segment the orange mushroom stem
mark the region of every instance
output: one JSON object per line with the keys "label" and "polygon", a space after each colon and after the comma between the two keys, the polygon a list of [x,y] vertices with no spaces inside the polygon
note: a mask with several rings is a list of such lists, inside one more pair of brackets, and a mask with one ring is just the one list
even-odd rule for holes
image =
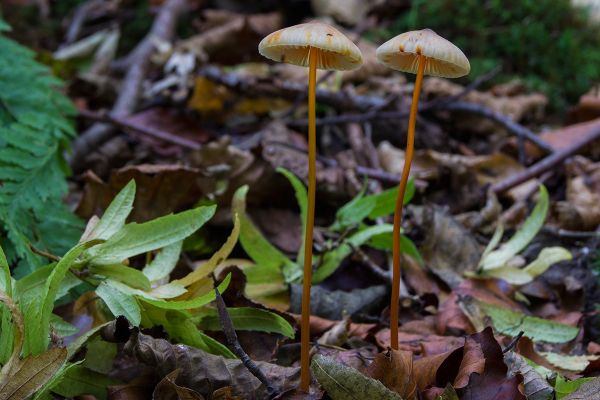
{"label": "orange mushroom stem", "polygon": [[399,310],[399,303],[401,272],[401,252],[400,241],[402,214],[405,194],[414,152],[414,142],[417,111],[426,61],[424,56],[420,55],[418,59],[418,70],[414,87],[411,107],[409,117],[407,143],[403,168],[395,208],[393,234],[393,269],[392,292],[390,311],[391,343],[392,349],[397,350],[399,345],[398,340]]}

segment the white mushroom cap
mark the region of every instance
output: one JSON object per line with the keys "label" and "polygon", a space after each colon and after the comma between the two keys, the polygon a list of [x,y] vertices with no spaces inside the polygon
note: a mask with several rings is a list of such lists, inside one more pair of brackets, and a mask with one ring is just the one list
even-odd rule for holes
{"label": "white mushroom cap", "polygon": [[376,55],[379,60],[391,68],[405,72],[416,73],[418,66],[418,56],[423,54],[427,59],[424,74],[428,75],[449,78],[456,78],[467,75],[470,71],[470,64],[467,58],[461,50],[449,41],[443,38],[430,29],[425,29],[403,33],[382,44],[377,50]]}
{"label": "white mushroom cap", "polygon": [[318,53],[317,68],[328,70],[351,70],[360,66],[362,62],[362,56],[358,47],[343,34],[331,26],[320,22],[310,22],[285,28],[270,34],[261,41],[258,48],[261,55],[272,60],[302,66],[309,66],[309,51],[310,47],[319,49]]}

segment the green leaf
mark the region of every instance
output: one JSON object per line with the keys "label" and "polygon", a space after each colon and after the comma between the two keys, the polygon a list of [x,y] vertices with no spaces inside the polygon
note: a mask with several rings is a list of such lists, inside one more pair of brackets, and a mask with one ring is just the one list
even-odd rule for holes
{"label": "green leaf", "polygon": [[64,320],[60,317],[52,313],[50,321],[51,331],[56,335],[60,337],[65,337],[74,335],[78,333],[80,329],[77,327]]}
{"label": "green leaf", "polygon": [[71,398],[82,395],[92,395],[99,399],[103,400],[107,398],[107,387],[119,383],[118,381],[110,378],[103,374],[91,370],[81,365],[75,365],[67,370],[58,384],[52,387],[52,392],[67,398]]}
{"label": "green leaf", "polygon": [[246,214],[246,195],[249,187],[245,185],[237,189],[232,200],[232,213],[239,215],[241,226],[239,240],[244,250],[255,263],[262,268],[276,272],[280,274],[283,268],[286,266],[300,270],[298,266],[290,260],[280,251],[268,242],[251,221]]}
{"label": "green leaf", "polygon": [[303,240],[297,255],[296,264],[303,265],[304,253],[304,248],[305,246],[304,241],[306,230],[306,226],[308,202],[308,197],[306,188],[299,178],[285,168],[280,167],[276,170],[285,176],[291,184],[295,192],[295,196],[300,210],[300,216],[302,227],[302,236]]}
{"label": "green leaf", "polygon": [[351,236],[341,245],[332,251],[325,253],[322,264],[315,272],[313,276],[313,283],[317,283],[320,282],[332,274],[339,266],[344,259],[352,253],[352,246],[359,247],[375,236],[384,233],[389,233],[393,231],[393,226],[388,224],[382,224],[369,227],[358,232]]}
{"label": "green leaf", "polygon": [[32,395],[51,379],[56,372],[60,369],[66,359],[67,351],[63,348],[56,348],[43,352],[35,356],[28,356],[20,362],[18,368],[12,373],[7,381],[0,385],[0,400],[20,400],[25,399]]}
{"label": "green leaf", "polygon": [[326,391],[328,396],[335,400],[360,400],[367,399],[390,400],[403,400],[400,396],[386,388],[380,381],[367,377],[357,370],[335,362],[333,359],[318,354],[313,357],[311,364],[311,369],[316,379]]}
{"label": "green leaf", "polygon": [[436,400],[459,400],[459,398],[454,388],[448,383],[445,388],[443,393],[439,396],[438,396]]}
{"label": "green leaf", "polygon": [[517,336],[520,331],[524,331],[524,335],[535,341],[541,341],[551,343],[565,343],[574,339],[579,332],[579,328],[540,318],[529,316],[504,308],[478,301],[478,303],[484,313],[491,318],[495,328],[499,332],[506,335]]}
{"label": "green leaf", "polygon": [[578,390],[581,385],[594,379],[595,378],[581,378],[573,380],[566,380],[562,375],[558,375],[556,379],[555,386],[554,386],[556,393],[556,399],[560,400],[564,398],[568,395]]}
{"label": "green leaf", "polygon": [[[227,310],[230,317],[236,330],[242,330],[274,333],[293,338],[295,333],[293,328],[285,319],[278,315],[269,311],[252,307],[241,307],[237,308],[228,308]],[[222,329],[220,319],[217,310],[212,309],[204,312],[198,319],[198,325],[200,329],[205,330],[219,331]]]}
{"label": "green leaf", "polygon": [[540,184],[539,195],[539,200],[530,216],[528,217],[520,228],[509,241],[501,245],[499,249],[488,253],[481,261],[480,264],[482,270],[488,270],[502,267],[513,257],[526,247],[530,243],[540,230],[546,218],[549,206],[549,197],[546,188]]}
{"label": "green leaf", "polygon": [[90,257],[89,262],[93,264],[117,264],[128,258],[167,246],[182,240],[197,230],[214,215],[216,206],[205,206],[175,214],[167,215],[142,224],[132,223],[126,225],[109,239],[89,252]]}
{"label": "green leaf", "polygon": [[366,186],[365,186],[358,195],[349,202],[343,206],[337,211],[334,224],[329,229],[336,231],[341,231],[358,224],[364,220],[373,210],[377,203],[377,199],[372,196],[364,197]]}
{"label": "green leaf", "polygon": [[167,277],[173,270],[176,266],[179,259],[182,247],[183,241],[179,241],[163,248],[157,253],[152,262],[145,266],[142,271],[145,276],[152,282],[158,281]]}
{"label": "green leaf", "polygon": [[89,236],[90,239],[101,239],[108,240],[125,225],[126,220],[133,208],[133,204],[135,197],[136,185],[134,180],[130,180],[128,184],[118,193],[104,213],[102,217],[92,231]]}
{"label": "green leaf", "polygon": [[101,283],[96,289],[96,293],[104,302],[115,317],[123,315],[133,326],[139,326],[141,319],[141,314],[139,306],[135,298],[132,296],[119,290],[113,285],[111,280],[108,280]]}
{"label": "green leaf", "polygon": [[[0,364],[2,365],[6,364],[12,353],[13,341],[13,328],[11,312],[0,303]],[[4,292],[8,297],[12,297],[12,280],[9,267],[4,252],[0,246],[0,292]]]}
{"label": "green leaf", "polygon": [[551,266],[559,262],[572,259],[571,253],[563,247],[547,247],[541,251],[536,259],[525,267],[524,271],[534,278],[542,274]]}
{"label": "green leaf", "polygon": [[133,268],[128,267],[122,264],[113,264],[111,265],[90,265],[89,271],[94,274],[101,275],[107,278],[121,282],[129,286],[143,290],[151,290],[151,283],[143,272]]}
{"label": "green leaf", "polygon": [[87,343],[88,340],[94,336],[103,328],[107,326],[113,322],[111,321],[105,323],[92,328],[80,336],[71,343],[67,347],[68,358],[71,358],[74,354],[78,352],[83,345]]}
{"label": "green leaf", "polygon": [[[145,297],[138,297],[142,302],[147,303],[164,310],[188,310],[198,308],[206,305],[215,300],[215,294],[214,289],[204,295],[189,300],[173,301],[155,300]],[[231,274],[228,275],[218,287],[219,290],[222,294],[227,288],[231,279]]]}
{"label": "green leaf", "polygon": [[[383,217],[394,213],[399,187],[389,189],[377,194],[366,196],[363,200],[374,198],[376,202],[375,206],[368,217],[373,220],[377,218]],[[403,201],[403,205],[407,205],[412,199],[415,192],[414,179],[410,178],[408,182]]]}
{"label": "green leaf", "polygon": [[55,301],[62,282],[69,268],[73,265],[76,260],[84,251],[98,243],[94,241],[78,244],[66,254],[54,267],[49,275],[37,301],[33,301],[26,309],[24,315],[27,328],[25,337],[24,354],[38,354],[47,349],[50,339],[50,320]]}

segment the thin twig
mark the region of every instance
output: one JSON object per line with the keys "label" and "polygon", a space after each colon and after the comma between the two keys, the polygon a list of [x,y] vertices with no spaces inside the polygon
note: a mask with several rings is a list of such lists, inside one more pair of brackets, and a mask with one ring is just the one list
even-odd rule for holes
{"label": "thin twig", "polygon": [[105,113],[99,113],[86,110],[80,110],[79,115],[87,119],[105,123],[109,123],[126,130],[128,129],[144,135],[150,136],[167,142],[175,144],[187,149],[196,150],[200,149],[202,146],[197,142],[178,136],[166,131],[150,127],[151,126],[144,126],[137,123],[129,117],[121,116],[115,116]]}
{"label": "thin twig", "polygon": [[514,121],[505,115],[497,112],[479,104],[458,101],[453,103],[443,104],[434,108],[437,110],[442,109],[452,111],[462,111],[476,114],[489,119],[501,125],[510,132],[514,134],[518,137],[523,137],[530,141],[541,149],[548,153],[553,153],[555,149],[551,145],[547,143],[533,132],[525,127]]}
{"label": "thin twig", "polygon": [[[149,60],[155,49],[155,41],[170,41],[174,35],[177,18],[185,8],[186,0],[168,0],[162,7],[155,20],[150,31],[135,49],[132,54],[132,61],[123,80],[119,95],[110,113],[112,116],[119,117],[127,115],[133,112],[137,105],[142,83],[151,64]],[[115,130],[113,124],[96,123],[76,138],[73,144],[73,155],[70,161],[72,167],[76,172],[82,169],[87,154],[115,135]]]}
{"label": "thin twig", "polygon": [[234,353],[241,361],[251,374],[255,376],[266,388],[270,398],[278,397],[279,392],[269,381],[265,375],[255,363],[242,348],[238,340],[233,324],[229,315],[224,301],[216,285],[215,287],[216,302],[218,313],[222,328],[228,343]]}
{"label": "thin twig", "polygon": [[521,172],[513,175],[504,180],[493,185],[491,189],[496,193],[504,192],[516,186],[549,170],[562,162],[566,159],[576,154],[589,144],[600,139],[600,127],[596,127],[589,132],[586,136],[568,147],[557,151]]}
{"label": "thin twig", "polygon": [[504,354],[511,350],[516,346],[518,342],[524,334],[524,331],[520,331],[517,336],[515,336],[511,342],[502,350],[503,355]]}
{"label": "thin twig", "polygon": [[37,248],[30,243],[29,246],[32,252],[48,259],[54,262],[57,262],[61,260],[61,257],[55,255]]}

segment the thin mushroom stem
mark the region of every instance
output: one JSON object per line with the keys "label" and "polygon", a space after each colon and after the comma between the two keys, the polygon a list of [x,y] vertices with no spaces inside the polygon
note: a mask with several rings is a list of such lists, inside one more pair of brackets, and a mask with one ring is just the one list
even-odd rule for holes
{"label": "thin mushroom stem", "polygon": [[425,56],[419,54],[418,61],[418,67],[409,117],[407,144],[405,155],[405,159],[398,192],[395,208],[393,234],[393,271],[391,301],[390,312],[391,348],[397,350],[399,345],[398,340],[399,308],[400,287],[401,273],[401,250],[400,245],[402,213],[405,193],[409,176],[410,169],[413,157],[416,119],[419,99],[426,61]]}
{"label": "thin mushroom stem", "polygon": [[302,303],[301,330],[301,390],[305,392],[309,392],[310,380],[309,358],[310,334],[310,291],[312,276],[312,259],[313,233],[315,209],[316,187],[316,75],[318,52],[317,48],[311,47],[309,50],[309,76],[308,99],[308,117],[309,121],[308,128],[308,200],[304,246],[304,269]]}

